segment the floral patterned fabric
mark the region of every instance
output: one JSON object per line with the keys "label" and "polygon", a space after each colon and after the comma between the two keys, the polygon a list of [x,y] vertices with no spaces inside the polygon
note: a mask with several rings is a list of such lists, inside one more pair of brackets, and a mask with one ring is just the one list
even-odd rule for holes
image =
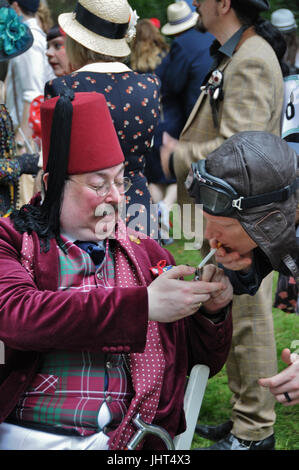
{"label": "floral patterned fabric", "polygon": [[[92,71],[78,71],[66,76],[57,78],[47,83],[45,90],[45,100],[58,95],[64,87],[68,87],[77,92],[98,92],[104,94],[116,129],[125,158],[125,175],[130,177],[133,184],[126,195],[127,213],[126,221],[130,228],[152,235],[150,225],[150,195],[147,185],[147,181],[144,175],[144,169],[146,156],[151,146],[154,132],[159,120],[159,98],[160,84],[159,80],[155,75],[147,74],[139,74],[128,69],[122,72],[114,72],[100,73]],[[131,222],[136,221],[135,225]],[[142,206],[145,206],[146,212]]]}
{"label": "floral patterned fabric", "polygon": [[295,280],[292,276],[286,275],[282,273],[279,273],[277,284],[277,287],[275,295],[274,302],[273,306],[287,313],[294,313],[299,314],[298,303],[298,289]]}

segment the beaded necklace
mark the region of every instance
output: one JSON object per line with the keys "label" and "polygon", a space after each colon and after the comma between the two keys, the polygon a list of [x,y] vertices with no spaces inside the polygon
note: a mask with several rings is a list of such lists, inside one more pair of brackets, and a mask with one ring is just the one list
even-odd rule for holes
{"label": "beaded necklace", "polygon": [[12,120],[10,115],[7,110],[6,106],[4,104],[0,104],[0,158],[12,158],[16,154],[14,130]]}
{"label": "beaded necklace", "polygon": [[[15,137],[13,123],[10,115],[5,105],[0,103],[0,158],[10,159],[14,157],[16,154]],[[15,189],[13,183],[9,183],[10,203],[10,207],[8,211],[2,216],[7,218],[10,214],[14,206],[15,196]]]}

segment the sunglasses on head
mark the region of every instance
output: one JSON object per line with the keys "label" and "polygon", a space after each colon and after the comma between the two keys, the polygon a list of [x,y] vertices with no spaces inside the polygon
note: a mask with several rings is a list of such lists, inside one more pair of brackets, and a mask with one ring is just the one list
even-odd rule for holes
{"label": "sunglasses on head", "polygon": [[206,160],[201,160],[192,164],[187,178],[185,184],[190,196],[194,198],[196,203],[203,205],[203,210],[209,214],[216,216],[229,216],[235,213],[235,211],[242,211],[247,209],[264,205],[274,202],[281,202],[287,200],[296,190],[299,186],[299,178],[295,179],[292,183],[279,190],[254,196],[243,196],[237,193],[235,189],[223,180],[208,174],[205,168],[206,164]]}

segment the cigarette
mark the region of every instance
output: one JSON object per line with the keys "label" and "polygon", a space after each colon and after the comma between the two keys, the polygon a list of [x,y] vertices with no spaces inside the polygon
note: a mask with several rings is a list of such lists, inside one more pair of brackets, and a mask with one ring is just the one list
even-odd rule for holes
{"label": "cigarette", "polygon": [[213,249],[211,249],[209,253],[207,255],[200,263],[198,266],[198,269],[202,268],[216,252],[217,250],[221,245],[220,241],[219,243],[218,241],[217,247]]}

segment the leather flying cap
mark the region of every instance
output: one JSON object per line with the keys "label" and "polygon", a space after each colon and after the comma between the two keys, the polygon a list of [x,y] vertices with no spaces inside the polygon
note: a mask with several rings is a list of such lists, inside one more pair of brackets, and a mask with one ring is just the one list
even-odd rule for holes
{"label": "leather flying cap", "polygon": [[[278,137],[266,132],[256,131],[240,132],[231,137],[206,158],[206,169],[209,174],[222,179],[233,187],[240,196],[255,196],[281,189],[295,181],[298,165],[296,153],[286,142]],[[247,233],[264,252],[269,259],[274,269],[278,269],[286,255],[296,256],[297,251],[295,230],[296,200],[296,194],[292,193],[287,200],[267,204],[249,209],[237,210],[230,217],[237,218]]]}

